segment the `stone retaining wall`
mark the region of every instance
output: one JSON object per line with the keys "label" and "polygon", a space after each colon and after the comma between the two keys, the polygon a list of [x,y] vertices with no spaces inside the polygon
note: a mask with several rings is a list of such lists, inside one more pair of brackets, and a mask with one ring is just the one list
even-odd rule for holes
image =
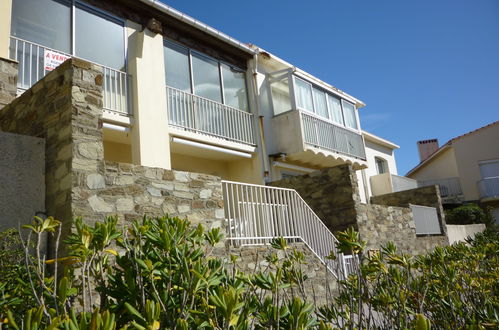
{"label": "stone retaining wall", "polygon": [[0,57],[0,109],[1,109],[15,99],[17,91],[18,62],[14,61]]}
{"label": "stone retaining wall", "polygon": [[443,214],[439,193],[435,187],[427,187],[415,189],[406,192],[377,196],[371,200],[372,204],[361,203],[357,179],[355,173],[350,165],[342,165],[305,175],[288,178],[271,183],[270,185],[295,189],[328,227],[333,232],[344,230],[351,226],[358,230],[363,240],[368,241],[367,249],[378,249],[390,241],[394,242],[401,252],[416,255],[432,249],[438,245],[448,245],[444,218],[440,218],[444,235],[428,236],[416,236],[412,212],[408,205],[413,204],[436,207],[439,214]]}
{"label": "stone retaining wall", "polygon": [[276,253],[280,261],[285,257],[285,253],[291,253],[292,248],[304,254],[303,264],[300,268],[308,278],[304,283],[304,295],[295,288],[294,293],[302,298],[319,306],[323,305],[331,301],[331,297],[337,293],[338,284],[337,280],[331,272],[327,271],[325,267],[307,246],[302,243],[293,243],[289,245],[290,249],[285,252],[281,250],[275,250],[268,246],[250,247],[246,246],[241,248],[229,247],[229,254],[237,256],[236,268],[248,274],[272,270],[265,258],[272,253]]}
{"label": "stone retaining wall", "polygon": [[331,231],[341,231],[346,229],[351,226],[356,227],[356,211],[354,206],[361,202],[357,184],[351,184],[356,181],[356,175],[349,166],[337,166],[308,174],[300,176],[296,176],[269,183],[270,186],[274,186],[295,189],[306,202]]}

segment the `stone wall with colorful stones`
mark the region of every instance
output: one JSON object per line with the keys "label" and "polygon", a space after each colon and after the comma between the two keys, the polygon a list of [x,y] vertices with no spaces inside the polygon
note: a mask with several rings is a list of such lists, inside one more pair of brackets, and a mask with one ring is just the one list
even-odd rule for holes
{"label": "stone wall with colorful stones", "polygon": [[11,102],[16,97],[17,87],[18,65],[16,61],[11,60],[0,57],[0,109]]}

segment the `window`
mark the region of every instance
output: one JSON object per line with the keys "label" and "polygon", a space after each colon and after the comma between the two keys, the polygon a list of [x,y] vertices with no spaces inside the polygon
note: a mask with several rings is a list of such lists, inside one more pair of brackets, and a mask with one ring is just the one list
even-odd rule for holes
{"label": "window", "polygon": [[[124,22],[79,1],[59,0],[14,0],[12,10],[12,36],[47,47],[60,52],[77,56],[110,68],[125,71],[125,55]],[[70,41],[74,39],[74,46]],[[74,20],[71,19],[74,13]]]}
{"label": "window", "polygon": [[313,97],[315,108],[315,110],[316,114],[325,118],[329,118],[326,98],[326,94],[323,92],[315,88],[313,88]]}
{"label": "window", "polygon": [[307,110],[311,112],[314,112],[312,97],[311,85],[302,80],[297,78],[298,79],[295,79],[297,103],[298,107]]}
{"label": "window", "polygon": [[378,157],[375,157],[375,161],[377,173],[380,174],[386,173],[388,172],[388,168],[386,160],[383,159]]}
{"label": "window", "polygon": [[241,110],[248,111],[248,100],[246,92],[245,73],[242,71],[236,69],[225,64],[221,64],[222,72],[225,104],[230,106]]}
{"label": "window", "polygon": [[278,115],[282,113],[286,112],[292,109],[289,85],[289,79],[288,75],[274,75],[270,74],[268,79],[270,85],[272,105],[274,111],[274,115]]}
{"label": "window", "polygon": [[166,85],[193,94],[245,111],[249,111],[247,91],[244,71],[200,53],[170,41],[164,40],[164,56]]}
{"label": "window", "polygon": [[124,27],[122,21],[115,20],[110,17],[102,15],[91,9],[85,6],[80,5],[75,8],[75,55],[102,65],[118,70],[125,71],[124,36]]}
{"label": "window", "polygon": [[176,45],[172,43],[166,43],[164,49],[164,53],[165,72],[166,82],[167,86],[170,86],[183,91],[190,92],[191,90],[191,84],[189,62],[189,54],[188,50],[182,47]]}
{"label": "window", "polygon": [[341,102],[339,99],[328,94],[328,101],[329,107],[331,114],[331,119],[335,122],[339,124],[344,125],[342,110],[341,106]]}
{"label": "window", "polygon": [[356,129],[358,128],[356,116],[356,110],[354,105],[343,100],[342,99],[343,110],[345,122],[345,126],[349,127],[350,128]]}
{"label": "window", "polygon": [[357,110],[354,104],[338,98],[327,92],[326,92],[299,78],[294,75],[294,81],[296,102],[296,106],[300,109],[314,113],[323,118],[328,119],[335,123],[355,130],[359,129],[357,118]]}
{"label": "window", "polygon": [[193,77],[194,87],[194,94],[204,97],[217,102],[222,103],[221,89],[218,62],[203,56],[194,53],[192,56]]}
{"label": "window", "polygon": [[499,178],[499,160],[492,160],[490,161],[484,161],[479,163],[480,172],[481,176],[482,179],[497,178]]}
{"label": "window", "polygon": [[39,0],[14,0],[12,4],[12,15],[11,32],[13,36],[54,49],[67,53],[71,53],[71,1]]}

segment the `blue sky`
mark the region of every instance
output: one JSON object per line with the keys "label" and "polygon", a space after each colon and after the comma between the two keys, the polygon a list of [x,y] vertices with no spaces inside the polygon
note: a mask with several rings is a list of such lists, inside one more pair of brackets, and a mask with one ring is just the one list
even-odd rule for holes
{"label": "blue sky", "polygon": [[170,0],[165,3],[243,42],[253,43],[286,60],[306,71],[360,99],[368,105],[360,111],[362,128],[402,146],[396,153],[399,174],[403,175],[419,162],[416,141],[421,139],[438,138],[441,145],[454,137],[499,119],[499,0],[493,0],[364,0],[268,1],[231,1],[223,0],[201,1]]}

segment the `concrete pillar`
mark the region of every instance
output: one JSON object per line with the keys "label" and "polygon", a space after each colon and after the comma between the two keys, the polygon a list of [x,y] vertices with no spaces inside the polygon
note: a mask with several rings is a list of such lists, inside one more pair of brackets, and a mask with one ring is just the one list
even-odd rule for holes
{"label": "concrete pillar", "polygon": [[128,37],[128,66],[129,72],[132,76],[133,103],[132,150],[132,163],[144,166],[171,169],[169,134],[169,128],[167,116],[166,89],[163,53],[163,36],[153,32],[148,29],[129,21],[127,25]]}
{"label": "concrete pillar", "polygon": [[12,4],[12,0],[2,0],[0,3],[0,57],[9,58],[10,32],[11,34],[11,18]]}

